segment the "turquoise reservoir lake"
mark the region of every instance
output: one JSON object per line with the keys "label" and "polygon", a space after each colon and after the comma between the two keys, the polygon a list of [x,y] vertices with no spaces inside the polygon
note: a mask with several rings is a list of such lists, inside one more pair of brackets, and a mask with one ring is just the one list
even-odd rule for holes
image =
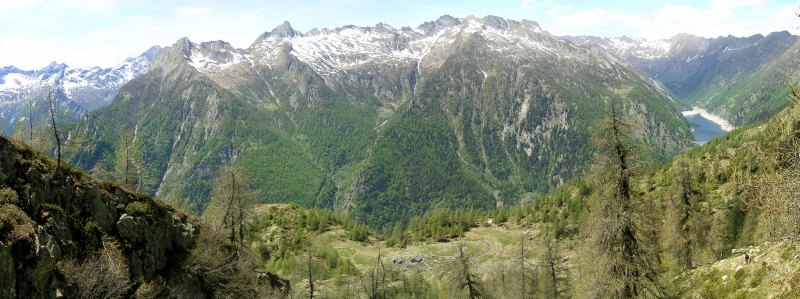
{"label": "turquoise reservoir lake", "polygon": [[720,125],[704,117],[700,114],[692,114],[683,116],[687,119],[693,134],[696,142],[701,144],[711,140],[726,133]]}

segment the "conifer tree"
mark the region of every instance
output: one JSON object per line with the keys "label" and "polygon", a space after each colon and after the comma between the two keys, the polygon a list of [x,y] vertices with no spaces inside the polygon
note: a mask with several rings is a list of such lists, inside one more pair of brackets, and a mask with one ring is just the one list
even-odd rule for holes
{"label": "conifer tree", "polygon": [[458,255],[456,261],[451,265],[450,274],[450,285],[454,293],[452,297],[457,297],[461,292],[465,292],[468,298],[472,299],[477,298],[485,298],[487,294],[481,281],[480,280],[472,263],[471,258],[466,251],[466,245],[460,242]]}
{"label": "conifer tree", "polygon": [[694,267],[693,254],[694,246],[696,246],[694,232],[694,228],[697,222],[695,218],[697,211],[695,196],[695,192],[692,186],[692,179],[688,163],[683,159],[679,159],[673,164],[672,173],[674,180],[674,185],[675,190],[670,202],[672,210],[673,226],[673,241],[671,245],[671,251],[681,270]]}
{"label": "conifer tree", "polygon": [[785,238],[796,239],[800,236],[800,203],[797,199],[797,194],[800,194],[800,96],[797,89],[793,84],[789,84],[790,98],[791,102],[788,108],[777,116],[765,129],[765,141],[759,147],[759,157],[765,166],[766,171],[748,183],[753,191],[749,204],[759,209],[760,213],[759,217],[767,238],[776,240]]}
{"label": "conifer tree", "polygon": [[255,202],[256,194],[249,189],[249,181],[241,171],[232,166],[222,166],[218,172],[212,189],[212,193],[210,201],[203,215],[207,222],[216,230],[223,233],[227,230],[229,242],[238,248],[237,252],[241,250],[244,246],[246,225],[250,217],[250,211]]}
{"label": "conifer tree", "polygon": [[526,231],[520,235],[519,242],[519,249],[515,258],[516,259],[517,275],[519,282],[518,288],[519,290],[519,298],[523,299],[528,298],[532,298],[536,291],[536,286],[537,284],[535,274],[536,272],[529,260],[531,258],[527,242],[529,231]]}
{"label": "conifer tree", "polygon": [[587,229],[583,232],[589,239],[587,250],[584,254],[584,269],[589,279],[584,282],[583,296],[594,297],[634,298],[648,295],[659,296],[662,292],[657,282],[655,267],[652,263],[643,243],[645,239],[639,226],[643,217],[637,206],[632,180],[631,147],[632,143],[628,124],[622,121],[612,103],[612,115],[605,120],[596,139],[598,147],[598,157],[599,164],[595,166],[597,185],[594,197],[594,202]]}
{"label": "conifer tree", "polygon": [[542,266],[544,271],[545,281],[543,293],[545,298],[562,298],[567,296],[568,278],[568,270],[560,253],[558,247],[558,240],[549,233],[545,240],[544,249],[542,255]]}
{"label": "conifer tree", "polygon": [[308,246],[306,254],[307,272],[307,276],[309,284],[309,298],[312,299],[314,298],[314,282],[312,272],[313,267],[312,266],[311,250],[310,246]]}
{"label": "conifer tree", "polygon": [[134,186],[133,181],[135,177],[134,154],[135,149],[133,145],[133,139],[126,125],[120,130],[117,142],[117,147],[115,151],[115,155],[116,159],[114,165],[115,179],[120,183],[126,186],[130,187]]}
{"label": "conifer tree", "polygon": [[44,152],[49,152],[52,147],[51,136],[48,131],[49,123],[43,119],[37,119],[38,114],[41,107],[36,107],[36,97],[32,96],[29,96],[26,101],[26,117],[25,122],[21,121],[15,126],[13,134],[16,138],[23,141],[34,149]]}

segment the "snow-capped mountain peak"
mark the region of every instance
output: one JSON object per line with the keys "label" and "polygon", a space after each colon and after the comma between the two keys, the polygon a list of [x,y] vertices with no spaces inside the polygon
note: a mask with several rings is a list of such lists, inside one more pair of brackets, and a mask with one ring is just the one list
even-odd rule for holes
{"label": "snow-capped mountain peak", "polygon": [[435,66],[447,56],[448,48],[456,42],[476,34],[488,41],[489,48],[494,51],[520,57],[527,55],[532,51],[560,57],[568,55],[570,45],[544,32],[536,22],[507,20],[499,17],[491,16],[480,18],[472,16],[461,19],[443,15],[435,21],[425,23],[414,29],[407,27],[398,29],[381,22],[372,27],[362,27],[350,25],[336,28],[315,28],[305,33],[297,32],[287,21],[273,29],[260,35],[248,49],[236,49],[223,42],[204,43],[198,44],[189,43],[183,58],[197,70],[213,77],[224,76],[222,72],[232,67],[241,67],[274,66],[283,55],[289,55],[307,64],[328,82],[336,82],[338,77],[374,63],[389,64],[423,64],[427,67]]}
{"label": "snow-capped mountain peak", "polygon": [[123,85],[135,77],[148,71],[155,57],[162,48],[155,46],[137,57],[127,59],[113,68],[105,68],[95,67],[79,69],[70,67],[65,64],[54,62],[38,70],[21,70],[12,66],[0,68],[0,112],[6,120],[13,124],[28,98],[41,96],[49,88],[55,88],[59,90],[56,94],[58,100],[64,105],[68,105],[78,116],[83,113],[109,104]]}
{"label": "snow-capped mountain peak", "polygon": [[571,36],[565,36],[565,38],[577,44],[592,45],[596,45],[617,56],[623,58],[634,58],[644,60],[651,60],[660,59],[668,56],[674,43],[669,39],[654,39],[634,38],[626,36],[616,37]]}

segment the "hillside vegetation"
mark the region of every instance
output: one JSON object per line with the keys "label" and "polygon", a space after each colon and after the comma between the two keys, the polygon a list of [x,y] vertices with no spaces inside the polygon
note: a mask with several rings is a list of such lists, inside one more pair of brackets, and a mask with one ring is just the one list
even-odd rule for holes
{"label": "hillside vegetation", "polygon": [[[603,195],[594,174],[584,181],[575,181],[546,194],[529,194],[528,203],[489,211],[454,209],[435,210],[378,232],[355,225],[351,220],[328,211],[308,210],[295,206],[261,206],[253,223],[252,248],[270,253],[259,255],[259,262],[272,271],[291,278],[296,296],[307,296],[312,281],[317,293],[333,298],[380,293],[378,297],[465,298],[469,295],[454,283],[453,270],[461,265],[460,251],[469,256],[468,263],[484,293],[496,297],[515,297],[524,294],[538,298],[569,297],[585,298],[597,291],[596,284],[587,284],[587,274],[594,270],[598,261],[589,241],[596,228],[590,225],[601,215],[594,211]],[[797,161],[800,155],[800,109],[795,104],[767,122],[736,130],[678,158],[662,167],[639,166],[632,178],[633,204],[639,207],[636,223],[649,235],[637,235],[641,245],[648,250],[648,259],[655,261],[656,285],[660,294],[671,297],[735,298],[766,297],[794,298],[800,288],[796,226],[800,215],[793,200],[798,191]],[[751,256],[750,264],[744,265],[743,252]],[[418,255],[423,259],[417,263],[408,261]],[[403,263],[392,263],[398,257]]]}
{"label": "hillside vegetation", "polygon": [[[609,217],[600,205],[615,189],[607,169],[615,161],[598,153],[598,161],[585,179],[572,181],[548,193],[526,193],[519,204],[492,209],[435,209],[377,231],[349,216],[329,210],[308,209],[295,205],[257,205],[248,211],[247,221],[228,237],[225,222],[207,227],[193,217],[114,183],[93,179],[65,164],[56,167],[55,162],[15,141],[0,139],[0,162],[3,172],[0,258],[4,260],[2,293],[6,296],[38,297],[107,295],[112,296],[225,296],[254,297],[315,296],[333,298],[449,298],[488,297],[581,298],[614,294],[617,284],[596,284],[593,279],[631,283],[622,276],[595,276],[597,266],[607,261],[599,255],[596,237]],[[794,104],[766,123],[738,129],[685,154],[664,165],[650,166],[632,150],[628,183],[631,222],[637,226],[634,236],[653,273],[645,284],[654,289],[635,289],[632,297],[649,296],[729,298],[734,297],[792,297],[799,288],[797,262],[798,210],[793,200],[800,190],[800,105]],[[632,135],[619,138],[620,144],[598,139],[598,146],[637,144]],[[744,266],[741,254],[747,252],[753,259]]]}
{"label": "hillside vegetation", "polygon": [[248,297],[279,296],[289,284],[273,274],[257,275],[255,265],[244,256],[237,259],[224,239],[211,233],[196,218],[151,198],[109,181],[97,180],[66,164],[57,166],[55,161],[19,142],[0,137],[0,256],[0,298],[53,298],[61,296],[71,298],[172,297],[241,296]]}

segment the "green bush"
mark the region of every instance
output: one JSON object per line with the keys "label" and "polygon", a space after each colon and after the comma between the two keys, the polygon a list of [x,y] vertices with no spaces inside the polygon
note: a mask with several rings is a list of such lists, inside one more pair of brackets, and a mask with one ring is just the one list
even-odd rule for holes
{"label": "green bush", "polygon": [[42,210],[45,211],[62,216],[66,217],[66,211],[60,206],[54,204],[46,203],[42,205]]}
{"label": "green bush", "polygon": [[771,268],[770,266],[763,262],[762,261],[760,268],[754,273],[752,278],[750,282],[750,286],[753,288],[759,286],[762,282],[764,278]]}
{"label": "green bush", "polygon": [[14,205],[4,204],[0,204],[0,241],[3,241],[7,246],[18,240],[27,238],[35,232],[32,222],[26,213]]}
{"label": "green bush", "polygon": [[4,189],[0,189],[0,204],[17,204],[18,202],[18,196],[16,192],[12,189],[8,188],[2,188]]}
{"label": "green bush", "polygon": [[154,213],[153,209],[149,203],[145,201],[136,201],[128,204],[125,209],[126,213],[133,216],[138,216],[153,217]]}

